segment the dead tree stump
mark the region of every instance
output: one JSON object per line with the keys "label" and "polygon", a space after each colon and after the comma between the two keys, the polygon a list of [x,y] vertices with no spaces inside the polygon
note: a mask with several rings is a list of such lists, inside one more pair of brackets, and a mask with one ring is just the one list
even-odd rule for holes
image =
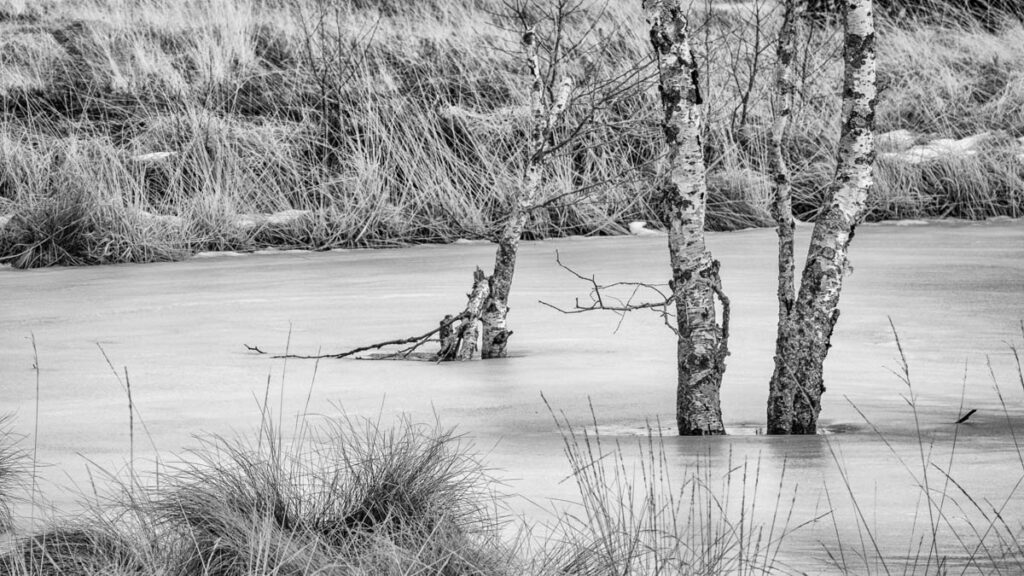
{"label": "dead tree stump", "polygon": [[[484,311],[484,305],[490,294],[490,283],[483,271],[478,268],[474,271],[473,287],[468,295],[468,300],[463,319],[457,329],[448,338],[454,348],[454,360],[470,360],[480,351],[483,328],[482,316]],[[442,338],[442,353],[444,350],[444,338]]]}

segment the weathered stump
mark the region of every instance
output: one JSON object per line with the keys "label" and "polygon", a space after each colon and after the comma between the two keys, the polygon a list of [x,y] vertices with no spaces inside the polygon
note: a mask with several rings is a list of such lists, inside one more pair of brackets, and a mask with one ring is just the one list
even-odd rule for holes
{"label": "weathered stump", "polygon": [[449,335],[448,339],[455,351],[453,360],[471,360],[480,351],[483,328],[482,316],[484,305],[490,293],[490,284],[483,271],[478,268],[474,273],[473,287],[468,295],[468,300],[463,319],[453,335]]}

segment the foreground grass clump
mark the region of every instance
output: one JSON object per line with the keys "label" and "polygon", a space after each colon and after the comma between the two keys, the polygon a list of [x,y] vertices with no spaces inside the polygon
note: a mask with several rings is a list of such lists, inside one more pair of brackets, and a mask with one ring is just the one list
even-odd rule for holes
{"label": "foreground grass clump", "polygon": [[415,426],[404,420],[394,428],[382,429],[378,422],[332,421],[294,444],[286,444],[267,426],[255,442],[210,439],[189,455],[188,462],[162,472],[158,485],[143,487],[138,481],[120,486],[114,498],[98,498],[91,513],[20,539],[0,561],[0,573],[9,574],[198,574],[222,576],[256,574],[515,574],[508,560],[511,551],[499,541],[497,518],[491,508],[490,484],[480,467],[450,431]]}
{"label": "foreground grass clump", "polygon": [[[529,130],[517,25],[494,1],[329,3],[316,0],[222,0],[194,3],[47,0],[0,4],[0,260],[20,267],[175,259],[199,251],[284,246],[311,248],[388,245],[489,237],[502,221],[522,180]],[[996,132],[995,144],[968,158],[954,157],[881,169],[871,218],[1021,215],[1022,206],[1024,111],[1024,26],[1011,23],[991,33],[964,18],[896,25],[883,23],[879,37],[880,76],[879,130],[910,129],[921,141]],[[568,22],[570,37],[592,31],[567,71],[577,79],[577,100],[567,116],[567,126],[593,112],[594,122],[548,166],[544,205],[533,213],[527,236],[622,233],[630,220],[659,221],[658,200],[650,196],[657,153],[656,93],[641,84],[604,103],[601,79],[638,71],[651,62],[639,4],[591,2]],[[765,170],[778,6],[770,2],[737,3],[710,1],[694,8],[695,44],[705,68],[710,228],[725,229],[770,225]],[[793,170],[798,217],[813,217],[830,182],[838,129],[839,33],[827,24],[807,27],[801,40],[800,91],[785,152]]]}
{"label": "foreground grass clump", "polygon": [[[755,526],[750,521],[758,499],[735,501],[717,496],[709,474],[673,487],[660,441],[651,435],[634,449],[602,445],[601,437],[565,428],[565,449],[583,506],[558,512],[552,525],[530,528],[513,521],[485,469],[449,429],[414,425],[404,418],[388,428],[377,421],[340,418],[315,428],[303,423],[303,434],[287,442],[267,424],[255,441],[210,438],[188,454],[187,463],[164,468],[155,483],[115,483],[114,493],[89,497],[89,512],[16,539],[9,550],[0,551],[0,575],[167,574],[233,576],[261,574],[348,574],[449,576],[665,574],[769,574],[788,525]],[[738,465],[746,483],[748,468]],[[726,517],[739,511],[740,521]],[[732,472],[722,485],[734,482]]]}
{"label": "foreground grass clump", "polygon": [[[602,447],[600,438],[566,429],[566,451],[584,505],[577,510],[560,512],[543,536],[527,536],[530,529],[513,521],[485,469],[449,429],[414,425],[404,418],[388,428],[377,421],[340,418],[315,428],[303,422],[303,432],[288,442],[266,424],[255,441],[210,438],[188,454],[185,464],[166,467],[154,482],[115,483],[114,494],[91,496],[87,513],[15,540],[10,550],[0,552],[0,575],[174,574],[236,576],[259,574],[340,574],[474,576],[533,574],[550,575],[768,573],[778,544],[767,540],[765,528],[725,518],[735,507],[713,495],[706,482],[689,482],[675,490],[666,471],[667,463],[653,436],[640,445],[640,465],[634,465],[632,450]],[[751,512],[758,501],[743,501],[741,512]]]}
{"label": "foreground grass clump", "polygon": [[187,573],[246,574],[256,569],[290,573],[310,573],[310,566],[332,566],[344,557],[348,568],[370,573],[393,574],[424,572],[462,574],[500,574],[504,563],[493,520],[482,506],[487,500],[487,481],[479,465],[463,449],[449,430],[425,429],[403,422],[397,429],[381,429],[377,423],[367,421],[361,429],[351,421],[331,423],[307,450],[290,451],[266,438],[268,450],[217,442],[195,453],[198,461],[173,478],[163,494],[153,500],[155,517],[162,525],[176,527],[191,544],[184,549],[181,560]]}
{"label": "foreground grass clump", "polygon": [[25,463],[25,454],[18,446],[18,439],[10,430],[7,415],[0,415],[0,535],[13,527],[12,519],[9,505],[19,492],[26,474]]}

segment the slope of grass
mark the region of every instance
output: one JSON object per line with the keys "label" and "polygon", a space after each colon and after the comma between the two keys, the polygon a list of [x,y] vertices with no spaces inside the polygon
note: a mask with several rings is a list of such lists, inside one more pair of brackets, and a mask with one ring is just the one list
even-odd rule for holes
{"label": "slope of grass", "polygon": [[[0,19],[0,224],[0,261],[22,266],[166,260],[203,250],[248,249],[271,245],[322,248],[486,238],[494,233],[522,179],[529,131],[525,74],[518,50],[519,25],[497,1],[414,2],[405,0],[334,3],[315,0],[164,2],[153,0],[4,0]],[[925,136],[957,137],[997,130],[1006,143],[972,157],[880,169],[872,218],[1021,215],[1024,163],[1017,160],[1013,139],[1024,134],[1023,27],[1011,24],[995,34],[957,21],[897,27],[884,24],[879,35],[882,85],[879,131],[907,128]],[[588,130],[552,160],[544,192],[549,201],[532,215],[528,236],[620,233],[631,219],[658,221],[658,201],[651,194],[658,148],[655,92],[644,76],[650,61],[642,14],[634,3],[589,2],[568,24],[568,37],[588,35],[566,69],[577,79],[576,99],[565,127],[593,113]],[[769,224],[764,173],[778,7],[769,1],[717,3],[694,7],[695,48],[704,65],[710,193],[709,228],[728,229]],[[811,217],[832,177],[840,68],[837,30],[809,26],[802,39],[801,96],[785,149],[795,173],[798,216]],[[300,209],[303,216],[277,225],[251,224],[258,215]]]}

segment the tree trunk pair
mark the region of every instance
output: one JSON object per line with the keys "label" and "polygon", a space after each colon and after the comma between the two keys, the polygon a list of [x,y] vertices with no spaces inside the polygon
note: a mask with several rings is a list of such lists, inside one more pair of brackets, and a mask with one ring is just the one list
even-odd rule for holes
{"label": "tree trunk pair", "polygon": [[[847,264],[847,254],[854,230],[864,213],[874,157],[873,128],[876,93],[873,18],[871,0],[845,0],[843,119],[835,180],[829,195],[829,205],[815,226],[799,290],[795,289],[794,224],[791,208],[790,182],[782,150],[782,136],[788,123],[794,89],[792,64],[796,45],[796,0],[786,0],[783,26],[778,47],[778,116],[772,131],[771,162],[775,188],[774,210],[779,236],[779,315],[774,372],[769,386],[768,431],[773,434],[816,434],[824,388],[822,368],[839,314],[838,301]],[[706,199],[705,169],[700,142],[700,95],[697,69],[688,43],[687,24],[678,0],[646,3],[651,40],[657,56],[667,157],[661,190],[668,225],[673,295],[677,309],[678,352],[677,423],[680,434],[724,434],[719,394],[728,348],[728,299],[723,295],[717,265],[706,248],[703,233]],[[717,295],[722,303],[722,323],[717,322],[714,300]]]}
{"label": "tree trunk pair", "polygon": [[795,50],[795,0],[785,0],[784,23],[778,46],[779,65],[777,81],[779,102],[777,118],[772,130],[771,155],[774,189],[773,207],[779,240],[779,312],[774,372],[771,378],[767,413],[769,434],[815,434],[824,391],[823,364],[831,345],[831,337],[839,315],[838,304],[844,276],[848,268],[848,250],[857,224],[863,217],[872,180],[871,168],[874,157],[873,125],[876,96],[874,31],[871,0],[845,0],[843,118],[835,178],[828,195],[829,203],[815,224],[798,294],[794,287],[795,265],[793,251],[794,222],[791,211],[789,176],[782,153],[782,136],[788,122],[793,91],[792,61]]}

